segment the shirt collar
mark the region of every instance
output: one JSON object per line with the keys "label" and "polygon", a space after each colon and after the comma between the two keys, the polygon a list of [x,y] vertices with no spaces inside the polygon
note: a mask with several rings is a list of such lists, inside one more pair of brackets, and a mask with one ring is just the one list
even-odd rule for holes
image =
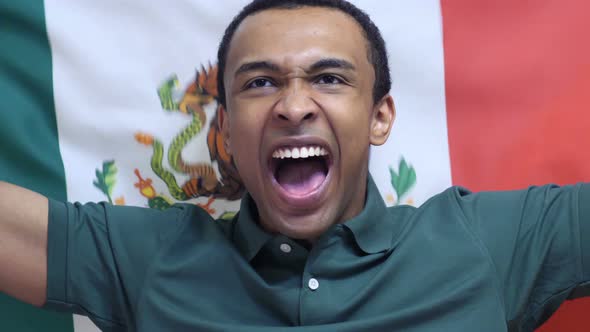
{"label": "shirt collar", "polygon": [[244,257],[249,261],[253,259],[264,245],[272,238],[272,235],[261,228],[258,223],[258,214],[256,205],[250,194],[246,193],[242,199],[233,235],[233,241]]}
{"label": "shirt collar", "polygon": [[352,233],[358,246],[367,254],[372,254],[386,251],[392,248],[393,239],[395,238],[395,224],[389,216],[388,210],[370,173],[367,179],[367,190],[364,208],[361,213],[344,223],[344,226],[349,229]]}
{"label": "shirt collar", "polygon": [[[392,247],[392,240],[394,237],[394,224],[388,216],[387,208],[370,174],[369,173],[367,181],[367,192],[364,207],[360,214],[349,220],[344,223],[344,227],[350,230],[358,246],[366,253],[371,254],[381,252],[388,250]],[[256,205],[250,194],[246,193],[241,202],[240,208],[233,234],[233,240],[238,249],[248,261],[252,260],[260,250],[273,236],[261,228],[257,221],[258,217]]]}

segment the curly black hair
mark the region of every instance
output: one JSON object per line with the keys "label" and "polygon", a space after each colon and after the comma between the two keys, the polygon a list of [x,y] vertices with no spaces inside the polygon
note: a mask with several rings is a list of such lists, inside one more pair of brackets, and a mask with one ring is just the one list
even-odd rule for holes
{"label": "curly black hair", "polygon": [[265,10],[274,9],[295,9],[306,6],[334,8],[347,14],[353,18],[361,26],[368,43],[367,51],[369,60],[374,68],[375,74],[375,80],[373,88],[373,98],[375,103],[388,93],[391,88],[391,78],[390,76],[385,42],[382,37],[380,31],[367,14],[355,6],[348,2],[343,0],[254,0],[242,9],[240,13],[236,15],[226,29],[218,49],[218,77],[217,82],[219,95],[218,100],[221,105],[226,106],[225,88],[223,80],[227,54],[231,41],[236,30],[241,23],[246,17]]}

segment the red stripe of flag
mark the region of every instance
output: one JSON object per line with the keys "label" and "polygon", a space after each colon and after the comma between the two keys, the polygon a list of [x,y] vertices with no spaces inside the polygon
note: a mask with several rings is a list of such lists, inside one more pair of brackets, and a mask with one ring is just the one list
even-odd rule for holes
{"label": "red stripe of flag", "polygon": [[[475,190],[496,190],[522,188],[532,184],[556,183],[563,184],[590,180],[590,30],[590,0],[543,0],[539,1],[511,0],[480,1],[464,0],[442,0],[448,130],[453,183]],[[567,302],[540,331],[587,331],[589,324],[590,299]]]}

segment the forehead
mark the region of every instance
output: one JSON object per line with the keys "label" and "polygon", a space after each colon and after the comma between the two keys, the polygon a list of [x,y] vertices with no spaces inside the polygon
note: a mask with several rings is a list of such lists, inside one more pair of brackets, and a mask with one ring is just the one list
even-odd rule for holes
{"label": "forehead", "polygon": [[345,59],[356,65],[368,64],[367,42],[361,27],[353,18],[337,9],[318,7],[302,7],[295,9],[271,9],[260,12],[246,18],[237,29],[232,39],[227,58],[226,73],[243,62],[262,60],[274,62],[282,66],[305,65],[306,62],[311,62],[323,57],[335,57]]}

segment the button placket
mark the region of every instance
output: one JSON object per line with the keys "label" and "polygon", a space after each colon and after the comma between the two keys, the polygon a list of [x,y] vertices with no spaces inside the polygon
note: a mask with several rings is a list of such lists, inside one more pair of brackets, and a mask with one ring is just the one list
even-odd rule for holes
{"label": "button placket", "polygon": [[284,253],[290,253],[292,250],[292,246],[287,243],[282,243],[281,245],[280,243],[279,249]]}
{"label": "button placket", "polygon": [[319,287],[319,281],[315,278],[310,278],[308,281],[308,287],[313,291],[317,290]]}

